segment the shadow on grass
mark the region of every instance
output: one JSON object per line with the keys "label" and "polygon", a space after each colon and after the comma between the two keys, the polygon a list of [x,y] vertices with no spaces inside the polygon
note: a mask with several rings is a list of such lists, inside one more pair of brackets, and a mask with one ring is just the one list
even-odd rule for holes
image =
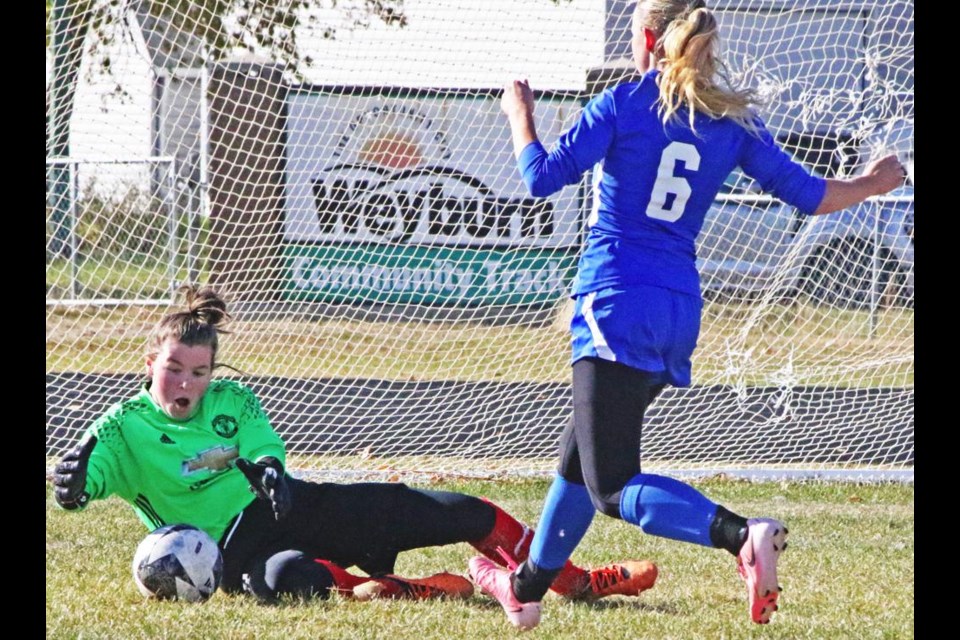
{"label": "shadow on grass", "polygon": [[[680,615],[680,610],[671,604],[653,604],[628,598],[606,599],[595,601],[586,601],[558,599],[551,598],[544,605],[544,610],[556,607],[570,606],[587,608],[597,611],[628,609],[639,612],[658,613],[673,615]],[[473,596],[465,602],[484,609],[501,610],[500,605],[495,599],[483,596]]]}

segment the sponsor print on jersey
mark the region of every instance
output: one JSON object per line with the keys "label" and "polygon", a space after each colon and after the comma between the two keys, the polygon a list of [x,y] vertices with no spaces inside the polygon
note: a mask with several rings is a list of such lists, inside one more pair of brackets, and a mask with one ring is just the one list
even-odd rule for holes
{"label": "sponsor print on jersey", "polygon": [[199,452],[193,458],[183,461],[182,466],[182,476],[188,476],[201,471],[220,471],[228,469],[230,465],[239,455],[239,451],[236,445],[227,446],[223,445],[219,445]]}

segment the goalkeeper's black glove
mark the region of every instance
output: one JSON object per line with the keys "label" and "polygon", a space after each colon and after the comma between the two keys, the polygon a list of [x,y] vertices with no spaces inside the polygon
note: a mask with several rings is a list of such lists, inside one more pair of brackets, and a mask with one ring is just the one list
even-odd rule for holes
{"label": "goalkeeper's black glove", "polygon": [[88,465],[91,454],[98,440],[96,436],[91,435],[88,439],[63,456],[61,460],[55,467],[53,481],[55,488],[55,499],[62,508],[69,510],[81,509],[88,503],[90,496],[85,489]]}
{"label": "goalkeeper's black glove", "polygon": [[275,519],[279,520],[287,515],[292,505],[290,490],[285,478],[283,467],[278,459],[271,457],[266,457],[255,463],[245,458],[239,458],[235,459],[235,465],[246,477],[250,485],[250,490],[256,494],[260,499],[268,500],[273,508]]}

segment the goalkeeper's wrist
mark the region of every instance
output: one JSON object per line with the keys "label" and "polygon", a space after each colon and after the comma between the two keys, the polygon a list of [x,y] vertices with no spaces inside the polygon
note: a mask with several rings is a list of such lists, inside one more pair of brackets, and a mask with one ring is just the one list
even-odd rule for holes
{"label": "goalkeeper's wrist", "polygon": [[280,476],[284,475],[285,471],[282,462],[278,459],[272,456],[265,456],[256,460],[257,464],[263,464],[276,470]]}
{"label": "goalkeeper's wrist", "polygon": [[70,511],[81,510],[85,508],[89,502],[90,498],[90,494],[88,492],[84,491],[76,498],[69,500],[62,499],[58,496],[55,495],[56,502],[62,509]]}

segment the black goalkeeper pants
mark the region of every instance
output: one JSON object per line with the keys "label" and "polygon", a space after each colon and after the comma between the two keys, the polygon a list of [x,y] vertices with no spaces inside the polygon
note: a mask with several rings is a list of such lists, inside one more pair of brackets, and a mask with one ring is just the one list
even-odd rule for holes
{"label": "black goalkeeper pants", "polygon": [[229,592],[243,591],[243,575],[248,574],[251,578],[286,571],[289,579],[297,573],[305,574],[293,580],[294,587],[283,591],[304,591],[297,584],[315,582],[311,591],[320,592],[327,572],[314,558],[326,559],[345,568],[354,566],[371,575],[392,573],[398,553],[412,549],[481,540],[492,531],[495,521],[495,509],[478,498],[459,493],[413,489],[401,483],[366,483],[344,484],[307,482],[287,476],[292,498],[292,509],[284,519],[276,521],[270,505],[266,500],[255,499],[228,529],[220,543],[224,564],[221,588]]}

